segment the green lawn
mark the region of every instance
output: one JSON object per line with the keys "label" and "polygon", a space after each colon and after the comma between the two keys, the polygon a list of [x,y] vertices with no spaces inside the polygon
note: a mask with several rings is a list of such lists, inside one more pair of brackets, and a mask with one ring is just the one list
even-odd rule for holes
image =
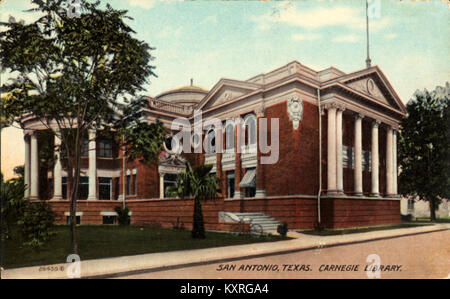
{"label": "green lawn", "polygon": [[[430,218],[416,218],[415,220],[411,221],[411,223],[431,223]],[[450,217],[441,217],[436,219],[435,223],[450,223]]]}
{"label": "green lawn", "polygon": [[[92,226],[84,225],[78,227],[80,242],[79,250],[81,260],[160,252],[190,249],[195,249],[244,244],[262,242],[286,240],[280,236],[266,236],[236,235],[220,232],[206,232],[206,239],[191,239],[190,230],[180,230],[146,227],[122,226]],[[71,252],[69,227],[64,225],[57,225],[54,230],[56,234],[47,244],[37,251],[27,247],[23,247],[21,238],[14,234],[15,238],[5,242],[3,268],[10,268],[38,265],[45,265],[66,262],[66,258]]]}
{"label": "green lawn", "polygon": [[353,227],[347,228],[331,229],[315,230],[317,229],[311,230],[306,230],[298,231],[301,233],[312,235],[326,236],[333,235],[342,235],[355,233],[359,233],[375,231],[394,229],[414,227],[428,225],[432,225],[429,223],[417,223],[409,222],[407,223],[403,223],[387,225],[372,226],[364,227]]}

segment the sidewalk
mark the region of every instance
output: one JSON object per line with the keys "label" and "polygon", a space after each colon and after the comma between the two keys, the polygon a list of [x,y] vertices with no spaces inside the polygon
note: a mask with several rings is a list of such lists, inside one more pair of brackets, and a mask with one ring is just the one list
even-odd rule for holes
{"label": "sidewalk", "polygon": [[[190,250],[156,253],[81,261],[81,278],[104,278],[143,273],[147,272],[223,262],[228,262],[244,258],[260,257],[284,253],[343,245],[427,233],[450,229],[450,224],[438,224],[431,226],[407,228],[332,236],[315,236],[290,231],[287,235],[296,239],[291,240],[243,245]],[[20,278],[34,278],[38,279],[55,278],[67,278],[67,269],[71,264],[65,263],[46,266],[37,266],[2,270],[1,279]]]}

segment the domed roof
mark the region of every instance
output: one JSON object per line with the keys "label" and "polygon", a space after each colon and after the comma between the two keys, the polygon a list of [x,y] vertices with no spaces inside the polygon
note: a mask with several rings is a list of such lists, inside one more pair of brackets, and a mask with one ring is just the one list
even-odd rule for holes
{"label": "domed roof", "polygon": [[208,90],[198,86],[193,85],[191,80],[191,85],[179,87],[162,93],[156,97],[156,99],[184,105],[191,105],[199,103],[204,97],[208,92]]}

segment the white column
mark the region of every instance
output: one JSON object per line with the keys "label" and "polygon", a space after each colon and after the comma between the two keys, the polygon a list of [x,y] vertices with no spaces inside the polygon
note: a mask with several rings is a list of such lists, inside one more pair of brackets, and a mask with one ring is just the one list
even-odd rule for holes
{"label": "white column", "polygon": [[38,147],[37,132],[34,132],[31,136],[31,170],[30,191],[30,199],[39,199],[39,158]]}
{"label": "white column", "polygon": [[30,194],[30,172],[31,168],[30,161],[30,138],[28,134],[27,133],[24,137],[25,147],[25,156],[24,175],[24,180],[25,188],[24,196],[25,198],[29,198]]}
{"label": "white column", "polygon": [[54,191],[52,200],[60,200],[63,198],[62,195],[62,178],[61,171],[62,169],[60,157],[60,148],[61,142],[59,138],[55,135],[54,140],[55,148],[58,148],[55,152],[56,158],[53,176],[54,174],[54,184],[53,189]]}
{"label": "white column", "polygon": [[392,149],[393,151],[393,145],[392,128],[388,127],[387,131],[386,152],[386,192],[388,196],[393,194],[393,165],[392,160],[393,154]]}
{"label": "white column", "polygon": [[379,121],[374,121],[372,124],[372,132],[371,155],[371,196],[379,196],[379,147],[378,134],[378,130],[380,123]]}
{"label": "white column", "polygon": [[343,166],[342,145],[342,122],[343,108],[338,108],[336,118],[336,145],[337,173],[337,189],[338,193],[342,194],[344,193],[343,182]]}
{"label": "white column", "polygon": [[336,173],[336,108],[332,103],[328,108],[328,127],[327,131],[328,136],[327,137],[327,146],[328,150],[327,157],[327,188],[329,194],[335,194],[337,190],[336,179],[337,178]]}
{"label": "white column", "polygon": [[398,194],[398,188],[397,181],[398,177],[397,158],[397,131],[395,130],[393,130],[393,137],[392,135],[393,141],[393,184],[393,194],[396,195]]}
{"label": "white column", "polygon": [[363,189],[362,184],[363,186],[362,171],[362,119],[364,116],[358,113],[355,117],[355,144],[354,151],[355,155],[354,178],[354,191],[355,195],[359,196],[363,194]]}
{"label": "white column", "polygon": [[89,171],[88,169],[89,177],[89,189],[88,200],[96,200],[97,198],[97,191],[96,193],[97,187],[96,166],[96,132],[94,129],[90,129],[89,132]]}
{"label": "white column", "polygon": [[160,173],[159,176],[160,174],[160,198],[164,198],[164,173]]}

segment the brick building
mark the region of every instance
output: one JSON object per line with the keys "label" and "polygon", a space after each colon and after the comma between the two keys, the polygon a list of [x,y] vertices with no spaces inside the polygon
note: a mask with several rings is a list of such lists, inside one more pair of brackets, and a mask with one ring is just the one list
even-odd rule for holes
{"label": "brick building", "polygon": [[[149,97],[145,117],[150,123],[160,119],[169,129],[176,118],[186,119],[194,127],[196,110],[202,112],[203,125],[200,131],[192,135],[192,146],[205,142],[206,148],[201,152],[177,153],[168,145],[157,162],[150,164],[135,161],[124,164],[117,146],[110,140],[93,131],[89,131],[90,141],[85,142],[86,156],[82,158],[82,177],[79,193],[78,214],[81,224],[97,224],[114,222],[114,207],[122,204],[124,192],[133,224],[140,225],[157,223],[168,227],[179,218],[188,228],[192,220],[193,203],[191,199],[167,198],[166,188],[176,180],[177,173],[183,170],[185,159],[193,164],[214,163],[213,171],[219,180],[221,192],[218,199],[203,202],[206,229],[225,229],[235,215],[264,215],[281,222],[287,222],[290,228],[309,228],[319,224],[326,227],[339,227],[396,223],[400,221],[400,200],[397,195],[397,160],[396,135],[398,125],[406,110],[399,97],[380,68],[375,66],[349,73],[345,73],[333,67],[318,72],[295,61],[272,71],[246,80],[222,79],[209,91],[192,85],[168,91],[156,97]],[[31,199],[48,199],[58,216],[58,221],[64,222],[69,211],[68,192],[64,163],[58,160],[51,169],[39,165],[38,148],[47,141],[53,145],[59,141],[44,138],[45,133],[37,120],[31,117],[24,119],[26,152],[25,167],[25,179],[29,187],[25,195]],[[261,151],[261,138],[265,134],[271,147],[272,136],[278,143],[278,149],[272,146],[272,152]],[[236,119],[240,119],[246,138],[242,144],[238,142]],[[222,125],[221,131],[205,123],[212,118],[219,119]],[[272,155],[277,156],[276,163],[266,164],[261,161]],[[261,127],[261,119],[267,119],[267,128]],[[222,151],[217,150],[217,145],[222,145]]]}

